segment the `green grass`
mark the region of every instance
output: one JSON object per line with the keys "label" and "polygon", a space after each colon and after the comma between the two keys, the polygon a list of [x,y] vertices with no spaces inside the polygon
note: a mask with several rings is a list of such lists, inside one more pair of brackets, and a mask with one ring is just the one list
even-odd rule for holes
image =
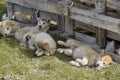
{"label": "green grass", "polygon": [[[0,78],[8,74],[10,74],[10,80],[46,80],[120,80],[120,66],[119,64],[111,66],[110,68],[104,69],[100,71],[97,71],[93,69],[77,68],[72,66],[68,64],[68,62],[70,59],[70,58],[64,55],[57,53],[55,55],[51,56],[48,57],[48,56],[35,57],[34,55],[34,51],[31,50],[27,48],[19,46],[17,41],[12,37],[7,37],[5,38],[0,36]],[[2,14],[6,12],[6,8],[4,0],[0,0],[0,17]],[[56,41],[57,40],[61,39],[64,40],[66,39],[61,38],[58,36],[54,35]]]}
{"label": "green grass", "polygon": [[2,15],[7,12],[5,1],[6,0],[0,0],[0,21],[2,16]]}
{"label": "green grass", "polygon": [[68,64],[68,62],[70,59],[70,58],[61,54],[57,53],[55,55],[51,56],[48,57],[48,56],[35,57],[34,55],[34,51],[31,50],[25,47],[22,47],[18,46],[18,42],[13,37],[9,37],[3,38],[5,37],[0,37],[0,78],[6,75],[6,74],[10,74],[11,75],[10,80],[16,80],[14,79],[25,80],[120,80],[120,65],[114,65],[109,68],[101,70],[102,71],[95,71],[97,70],[86,68],[88,69],[82,68],[77,68],[72,66]]}

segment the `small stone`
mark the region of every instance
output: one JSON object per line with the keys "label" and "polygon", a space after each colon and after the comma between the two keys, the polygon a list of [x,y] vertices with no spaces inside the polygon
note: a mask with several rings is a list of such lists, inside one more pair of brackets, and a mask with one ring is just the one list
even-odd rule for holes
{"label": "small stone", "polygon": [[5,76],[0,79],[2,80],[9,80],[10,78],[10,74],[9,74],[5,75]]}

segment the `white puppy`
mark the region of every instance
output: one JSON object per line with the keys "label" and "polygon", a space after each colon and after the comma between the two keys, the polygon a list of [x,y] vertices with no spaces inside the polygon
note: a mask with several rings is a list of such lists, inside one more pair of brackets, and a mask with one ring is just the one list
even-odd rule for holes
{"label": "white puppy", "polygon": [[27,26],[16,31],[15,33],[15,37],[20,43],[20,45],[25,46],[27,46],[26,42],[27,42],[29,38],[28,37],[26,33],[30,32],[31,34],[36,33],[43,32],[47,32],[49,29],[50,20],[46,19],[37,18],[38,22],[36,26],[30,26],[32,27]]}
{"label": "white puppy", "polygon": [[35,46],[37,50],[36,50],[35,54],[36,56],[40,56],[44,54],[48,56],[51,55],[53,55],[55,53],[56,49],[56,43],[52,37],[47,33],[43,32],[39,32],[41,33],[29,35],[29,39],[30,38],[28,42],[30,48],[35,49]]}

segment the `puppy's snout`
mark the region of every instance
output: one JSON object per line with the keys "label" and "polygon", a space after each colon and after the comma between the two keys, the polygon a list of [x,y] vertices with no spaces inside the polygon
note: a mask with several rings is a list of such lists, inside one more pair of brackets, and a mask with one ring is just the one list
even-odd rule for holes
{"label": "puppy's snout", "polygon": [[37,57],[37,54],[35,52],[34,56]]}
{"label": "puppy's snout", "polygon": [[98,67],[99,65],[100,64],[96,64],[95,67]]}
{"label": "puppy's snout", "polygon": [[7,36],[7,33],[3,34],[6,36]]}
{"label": "puppy's snout", "polygon": [[41,28],[41,25],[39,25],[39,28]]}

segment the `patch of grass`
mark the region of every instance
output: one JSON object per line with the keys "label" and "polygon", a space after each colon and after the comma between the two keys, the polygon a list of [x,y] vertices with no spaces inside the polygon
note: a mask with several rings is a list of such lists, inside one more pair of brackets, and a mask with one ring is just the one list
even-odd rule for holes
{"label": "patch of grass", "polygon": [[9,37],[3,38],[1,36],[0,41],[0,78],[6,75],[6,74],[10,74],[11,75],[10,80],[16,80],[14,79],[25,80],[120,80],[120,75],[119,77],[120,71],[120,65],[114,65],[109,68],[101,70],[102,71],[97,71],[93,69],[77,68],[72,66],[68,64],[68,61],[72,59],[62,54],[58,53],[54,54],[56,55],[51,56],[47,57],[49,56],[35,57],[34,55],[34,51],[31,50],[25,47],[22,47],[18,46],[18,42],[13,37]]}
{"label": "patch of grass", "polygon": [[2,15],[7,12],[5,0],[0,0],[0,21],[2,16]]}

